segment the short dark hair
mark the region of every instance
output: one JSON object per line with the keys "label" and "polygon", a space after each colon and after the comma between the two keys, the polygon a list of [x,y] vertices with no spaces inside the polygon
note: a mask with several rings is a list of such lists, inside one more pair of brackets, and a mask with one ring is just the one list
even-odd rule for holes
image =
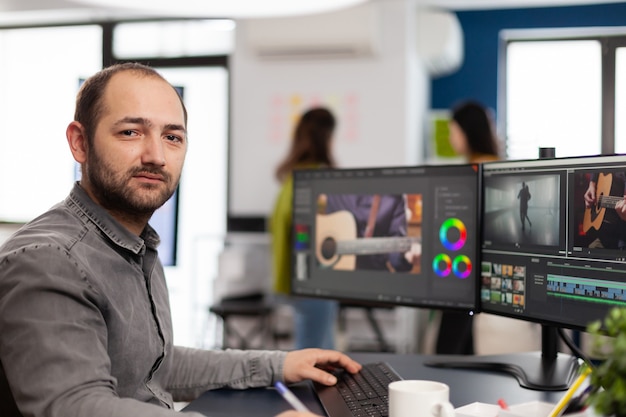
{"label": "short dark hair", "polygon": [[[76,105],[75,109],[74,120],[82,124],[85,130],[87,143],[91,143],[98,122],[104,110],[104,105],[102,101],[102,97],[112,76],[121,72],[130,71],[139,75],[147,77],[154,77],[167,82],[156,70],[150,67],[139,63],[131,62],[125,62],[112,65],[101,70],[84,81],[80,88],[76,98]],[[172,87],[179,97],[184,113],[184,118],[185,126],[187,123],[187,110],[177,90]]]}

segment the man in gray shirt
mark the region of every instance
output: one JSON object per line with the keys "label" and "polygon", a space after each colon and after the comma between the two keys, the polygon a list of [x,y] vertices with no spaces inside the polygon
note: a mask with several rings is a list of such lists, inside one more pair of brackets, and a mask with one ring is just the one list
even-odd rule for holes
{"label": "man in gray shirt", "polygon": [[[82,177],[65,200],[25,226],[0,248],[0,417],[111,417],[174,416],[173,401],[191,401],[206,390],[223,387],[243,388],[267,386],[277,381],[294,382],[309,379],[330,385],[337,381],[323,368],[338,366],[357,373],[361,366],[341,352],[317,349],[288,352],[272,351],[211,351],[174,346],[169,303],[163,268],[157,256],[158,236],[148,223],[152,213],[173,195],[179,181],[187,148],[187,114],[183,103],[173,87],[151,68],[137,64],[121,64],[104,69],[88,79],[82,86],[77,98],[75,120],[68,125],[66,136],[74,159],[81,165]],[[282,413],[281,417],[307,415],[291,411]]]}

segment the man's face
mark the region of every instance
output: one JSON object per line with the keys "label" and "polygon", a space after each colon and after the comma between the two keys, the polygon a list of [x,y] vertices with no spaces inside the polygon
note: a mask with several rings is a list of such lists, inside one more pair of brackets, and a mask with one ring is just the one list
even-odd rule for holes
{"label": "man's face", "polygon": [[183,109],[175,90],[161,79],[142,76],[129,72],[115,74],[110,81],[103,97],[104,111],[99,121],[83,167],[83,185],[95,200],[108,210],[124,216],[149,216],[169,199],[175,190],[179,181],[187,148],[187,142]]}

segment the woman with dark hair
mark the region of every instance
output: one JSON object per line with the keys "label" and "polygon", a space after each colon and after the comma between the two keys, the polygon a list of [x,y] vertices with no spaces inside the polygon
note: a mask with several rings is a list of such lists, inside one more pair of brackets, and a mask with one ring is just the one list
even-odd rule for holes
{"label": "woman with dark hair", "polygon": [[[295,169],[330,167],[335,167],[335,162],[331,152],[331,144],[336,123],[335,116],[327,109],[318,107],[306,111],[301,117],[295,129],[289,152],[276,169],[276,177],[282,184],[270,222],[270,229],[272,240],[274,283],[275,292],[286,297],[290,292],[291,269],[292,191],[293,182],[292,173]],[[294,310],[295,349],[308,347],[335,348],[335,326],[338,308],[336,301],[297,297],[293,297],[288,299]]]}
{"label": "woman with dark hair", "polygon": [[494,130],[493,122],[488,110],[478,102],[472,101],[465,101],[453,107],[451,119],[449,123],[450,139],[450,143],[457,154],[464,156],[468,163],[477,163],[491,161],[499,159],[498,146],[498,142]]}
{"label": "woman with dark hair", "polygon": [[[450,134],[449,138],[451,145],[456,153],[463,156],[468,163],[478,163],[499,160],[497,137],[494,132],[494,124],[489,112],[483,105],[474,101],[465,101],[453,107],[449,127]],[[452,311],[444,311],[441,316],[441,321],[435,351],[439,354],[474,354],[473,317],[467,313]]]}

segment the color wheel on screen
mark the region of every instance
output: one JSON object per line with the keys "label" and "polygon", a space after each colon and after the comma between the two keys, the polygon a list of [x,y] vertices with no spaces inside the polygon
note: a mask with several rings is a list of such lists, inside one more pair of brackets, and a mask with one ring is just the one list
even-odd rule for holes
{"label": "color wheel on screen", "polygon": [[472,269],[472,264],[470,259],[465,255],[460,255],[455,257],[452,263],[452,269],[455,275],[460,278],[463,279],[467,278],[471,273]]}
{"label": "color wheel on screen", "polygon": [[432,265],[433,269],[436,274],[441,277],[445,277],[449,275],[452,270],[452,260],[448,255],[444,254],[439,254],[435,256]]}
{"label": "color wheel on screen", "polygon": [[467,230],[463,222],[456,218],[449,218],[443,222],[440,228],[439,237],[442,244],[446,249],[453,251],[461,249],[465,244],[467,236]]}

